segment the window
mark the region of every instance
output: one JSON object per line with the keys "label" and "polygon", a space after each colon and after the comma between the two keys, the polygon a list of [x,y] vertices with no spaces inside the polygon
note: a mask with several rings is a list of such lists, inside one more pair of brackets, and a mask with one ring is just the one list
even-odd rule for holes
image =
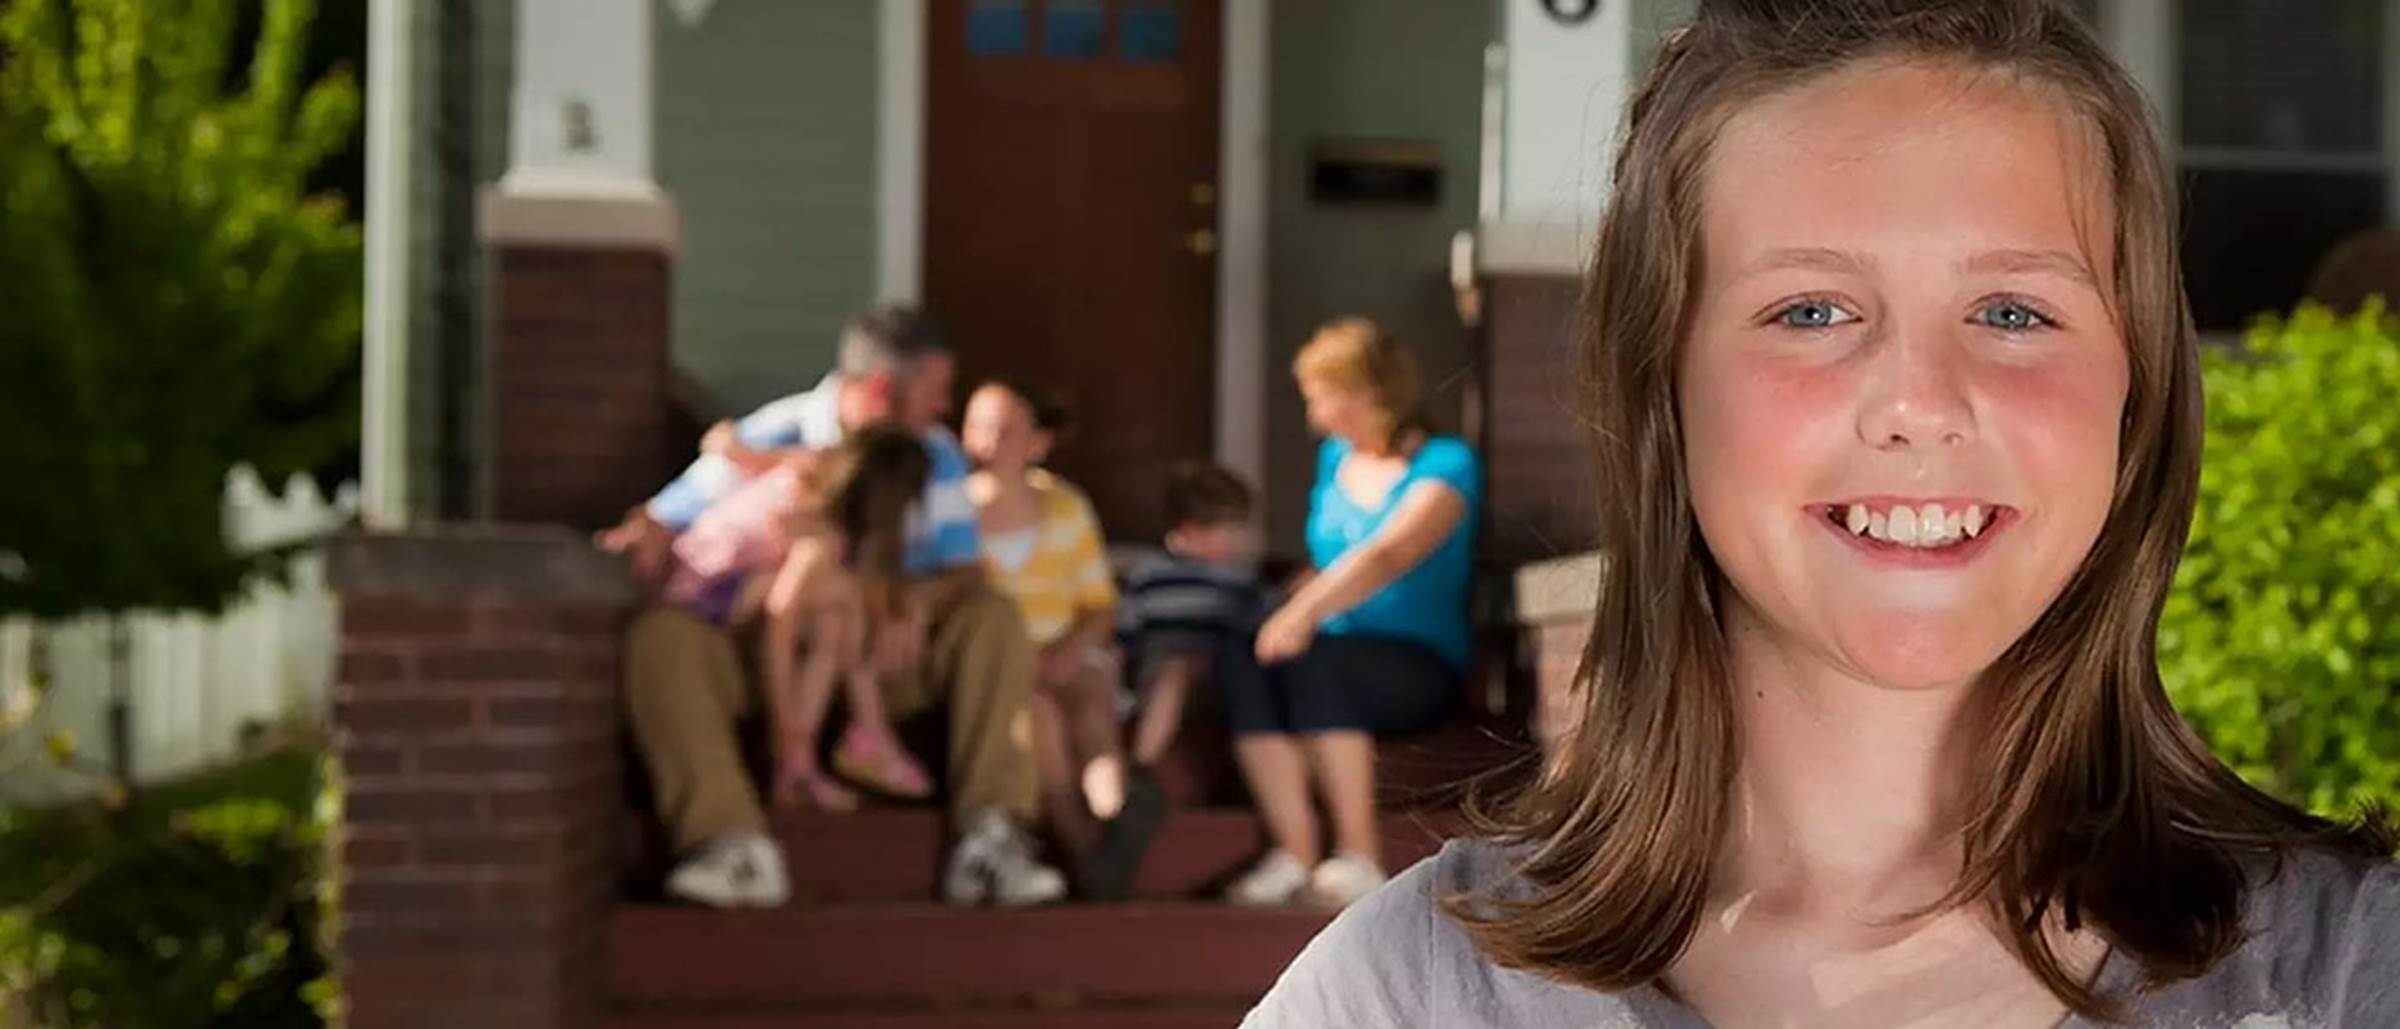
{"label": "window", "polygon": [[2384,223],[2391,172],[2385,155],[2384,46],[2385,0],[2311,0],[2304,9],[2286,0],[2183,0],[2176,29],[2179,57],[2174,88],[2185,226],[2184,259],[2196,319],[2204,331],[2237,331],[2260,313],[2287,309],[2300,299],[2317,261],[2345,236]]}
{"label": "window", "polygon": [[1099,57],[1104,50],[1105,12],[1099,0],[1050,0],[1044,14],[1045,51],[1048,57],[1073,60],[1087,60]]}
{"label": "window", "polygon": [[974,0],[967,9],[966,39],[968,53],[977,57],[1025,56],[1030,50],[1030,16],[1026,0]]}
{"label": "window", "polygon": [[1120,15],[1120,54],[1125,60],[1133,62],[1166,62],[1175,60],[1179,56],[1180,44],[1179,10],[1173,2],[1134,3],[1125,8]]}

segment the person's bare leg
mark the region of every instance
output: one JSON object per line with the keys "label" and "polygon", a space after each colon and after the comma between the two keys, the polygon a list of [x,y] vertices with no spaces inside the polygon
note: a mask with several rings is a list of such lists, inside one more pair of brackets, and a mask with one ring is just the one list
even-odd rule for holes
{"label": "person's bare leg", "polygon": [[788,722],[779,728],[795,736],[803,736],[809,741],[804,760],[809,771],[814,772],[816,745],[837,680],[847,672],[839,642],[849,629],[843,614],[829,610],[811,619],[810,637],[802,644],[801,663],[792,698],[773,698],[790,704]]}
{"label": "person's bare leg", "polygon": [[895,748],[899,747],[898,735],[884,702],[879,677],[871,666],[862,662],[851,670],[844,693],[844,698],[850,721],[854,726],[861,726],[880,743],[887,743]]}
{"label": "person's bare leg", "polygon": [[1062,704],[1052,691],[1036,688],[1031,699],[1032,744],[1043,815],[1057,844],[1069,857],[1079,861],[1097,842],[1097,825],[1085,807],[1085,801],[1077,785],[1071,736]]}
{"label": "person's bare leg", "polygon": [[1179,728],[1191,685],[1199,673],[1199,662],[1191,658],[1176,658],[1165,661],[1149,687],[1135,726],[1132,759],[1138,765],[1146,767],[1156,765],[1172,745]]}
{"label": "person's bare leg", "polygon": [[801,665],[793,683],[793,696],[770,702],[788,703],[790,707],[778,716],[779,758],[772,799],[779,805],[791,805],[805,799],[827,810],[846,811],[856,807],[857,796],[824,774],[817,757],[824,721],[836,684],[849,671],[842,642],[853,629],[846,615],[834,609],[811,618],[809,638],[802,646]]}
{"label": "person's bare leg", "polygon": [[1372,735],[1359,731],[1334,731],[1306,735],[1303,742],[1313,768],[1318,788],[1331,817],[1336,852],[1362,856],[1381,866],[1380,835],[1376,826],[1374,796],[1374,743]]}
{"label": "person's bare leg", "polygon": [[1243,777],[1266,826],[1271,845],[1299,860],[1303,865],[1313,866],[1323,857],[1309,797],[1308,768],[1298,738],[1283,734],[1246,734],[1237,738],[1235,749]]}
{"label": "person's bare leg", "polygon": [[1102,821],[1113,818],[1123,809],[1127,785],[1124,751],[1118,713],[1118,672],[1113,661],[1088,663],[1077,680],[1067,687],[1069,727],[1080,769],[1079,784],[1088,811]]}

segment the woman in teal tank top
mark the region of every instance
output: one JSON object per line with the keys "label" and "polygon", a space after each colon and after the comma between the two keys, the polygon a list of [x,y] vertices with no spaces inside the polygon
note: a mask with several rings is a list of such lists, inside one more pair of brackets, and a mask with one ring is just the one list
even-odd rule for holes
{"label": "woman in teal tank top", "polygon": [[[1382,883],[1373,783],[1375,738],[1430,729],[1454,709],[1471,651],[1467,607],[1481,475],[1476,455],[1460,438],[1430,433],[1417,416],[1419,377],[1409,354],[1369,321],[1345,318],[1322,327],[1299,354],[1294,366],[1312,427],[1324,434],[1306,527],[1314,575],[1268,618],[1253,640],[1235,640],[1219,658],[1219,675],[1242,772],[1269,831],[1270,852],[1227,891],[1236,904],[1266,906],[1304,901],[1340,907]],[[1332,847],[1324,845],[1311,806],[1312,785],[1331,816]]]}

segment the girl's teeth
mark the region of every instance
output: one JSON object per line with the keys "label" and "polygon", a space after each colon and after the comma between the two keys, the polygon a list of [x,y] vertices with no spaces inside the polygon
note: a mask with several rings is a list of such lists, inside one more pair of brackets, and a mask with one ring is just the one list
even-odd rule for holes
{"label": "girl's teeth", "polygon": [[1842,514],[1842,523],[1851,533],[1901,545],[1922,548],[1939,547],[1978,537],[1989,521],[1982,505],[1969,505],[1963,509],[1947,509],[1939,503],[1928,503],[1919,507],[1895,505],[1887,512],[1874,510],[1865,505],[1847,505]]}
{"label": "girl's teeth", "polygon": [[1905,505],[1897,505],[1889,512],[1887,524],[1889,541],[1905,545],[1916,545],[1919,541],[1919,525],[1916,511]]}

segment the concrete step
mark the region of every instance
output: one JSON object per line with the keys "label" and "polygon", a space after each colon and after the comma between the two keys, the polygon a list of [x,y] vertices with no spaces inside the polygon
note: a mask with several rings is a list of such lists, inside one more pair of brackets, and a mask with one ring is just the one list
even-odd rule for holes
{"label": "concrete step", "polygon": [[619,1007],[673,1012],[810,1010],[832,1007],[905,1007],[938,1009],[1018,1004],[1057,1008],[1096,1004],[1187,1005],[1231,1009],[1262,997],[1282,969],[1329,919],[1329,913],[1306,910],[1244,910],[1215,905],[1168,903],[1078,905],[1026,910],[957,910],[935,904],[793,906],[779,910],[728,912],[659,906],[624,905],[613,918],[610,953],[612,998]]}
{"label": "concrete step", "polygon": [[[772,828],[786,854],[797,900],[805,902],[907,901],[932,899],[947,838],[941,816],[928,808],[868,808],[854,814],[788,813],[777,817]],[[1223,884],[1265,850],[1264,834],[1256,816],[1242,808],[1173,809],[1165,820],[1133,883],[1137,899],[1196,899],[1214,896]],[[1395,872],[1436,851],[1443,839],[1463,831],[1457,812],[1390,812],[1382,817],[1386,865]]]}

